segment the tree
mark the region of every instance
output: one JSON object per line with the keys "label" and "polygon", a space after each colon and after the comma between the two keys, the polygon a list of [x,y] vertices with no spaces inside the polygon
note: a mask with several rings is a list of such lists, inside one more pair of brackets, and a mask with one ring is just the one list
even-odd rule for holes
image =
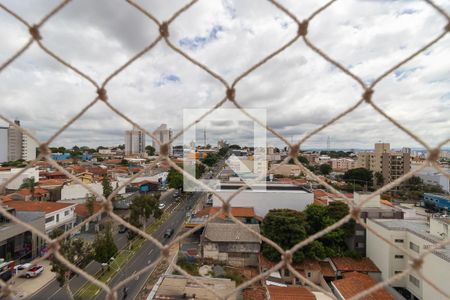
{"label": "tree", "polygon": [[[284,209],[274,209],[269,211],[263,221],[261,228],[262,234],[276,243],[282,248],[286,250],[289,249],[302,240],[306,238],[307,235],[305,227],[305,219],[302,213],[294,210]],[[262,249],[263,254],[270,260],[275,261],[280,259],[280,253],[269,245],[264,242]],[[294,264],[300,262],[304,259],[304,255],[302,251],[296,251],[293,255]]]}
{"label": "tree", "polygon": [[229,147],[227,146],[223,146],[225,147],[220,148],[218,152],[218,155],[222,157],[225,157],[227,154],[229,150]]}
{"label": "tree", "polygon": [[154,156],[155,154],[155,148],[153,146],[149,145],[145,147],[145,149],[148,155],[150,156]]}
{"label": "tree", "polygon": [[381,172],[376,172],[374,173],[375,179],[375,185],[378,186],[382,186],[384,183],[384,178]]}
{"label": "tree", "polygon": [[232,144],[234,145],[230,145],[229,148],[232,149],[241,149],[241,146],[240,146],[236,144]]}
{"label": "tree", "polygon": [[89,217],[93,215],[95,211],[95,203],[96,201],[95,196],[90,195],[92,196],[87,195],[86,199],[86,203],[85,203],[88,213],[88,215]]}
{"label": "tree", "polygon": [[304,212],[306,218],[307,228],[308,234],[313,234],[325,228],[326,226],[326,222],[325,222],[328,212],[328,210],[326,206],[319,205],[315,204],[312,204],[307,206]]}
{"label": "tree", "polygon": [[319,166],[319,170],[321,174],[326,175],[330,174],[332,170],[332,168],[330,164],[324,163],[326,164],[322,164]]}
{"label": "tree", "polygon": [[[59,252],[67,259],[73,264],[81,268],[83,268],[91,260],[93,253],[92,249],[89,243],[85,243],[82,239],[75,238],[71,238],[60,241],[60,247]],[[50,260],[51,266],[52,267],[51,271],[56,273],[56,278],[60,285],[63,286],[68,283],[72,272],[53,255]],[[50,235],[51,238],[56,238],[64,232],[62,229],[55,229]]]}
{"label": "tree", "polygon": [[357,168],[349,170],[344,174],[343,179],[347,182],[352,182],[354,181],[366,183],[371,183],[373,179],[373,175],[372,171],[369,170],[364,168]]}
{"label": "tree", "polygon": [[109,178],[106,174],[103,178],[102,182],[103,192],[103,196],[106,198],[108,198],[111,194],[113,191],[113,189]]}
{"label": "tree", "polygon": [[106,222],[104,229],[98,233],[93,243],[94,249],[94,258],[97,262],[102,263],[107,263],[116,255],[118,251],[117,247],[114,242],[113,238],[111,224]]}
{"label": "tree", "polygon": [[211,167],[219,161],[219,157],[218,155],[213,153],[209,153],[203,160],[203,163]]}
{"label": "tree", "polygon": [[157,194],[152,194],[142,195],[135,197],[130,205],[130,221],[133,226],[140,227],[142,226],[145,230],[146,225],[146,221],[152,216],[156,219],[160,218],[162,214],[162,210],[159,207],[159,203],[160,193],[155,193]]}
{"label": "tree", "polygon": [[22,185],[21,183],[20,189],[25,188],[25,189],[29,189],[31,194],[31,200],[34,200],[35,188],[36,184],[35,179],[34,177],[24,178]]}
{"label": "tree", "polygon": [[183,187],[183,175],[176,170],[172,168],[169,171],[167,179],[168,183],[170,188],[178,189],[182,189]]}
{"label": "tree", "polygon": [[299,155],[298,158],[299,162],[303,164],[304,166],[308,166],[309,165],[309,161],[308,160],[305,156]]}

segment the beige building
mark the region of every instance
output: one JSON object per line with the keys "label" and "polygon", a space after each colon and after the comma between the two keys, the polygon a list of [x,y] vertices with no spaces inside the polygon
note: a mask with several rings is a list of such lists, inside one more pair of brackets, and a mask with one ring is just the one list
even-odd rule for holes
{"label": "beige building", "polygon": [[384,181],[384,185],[400,177],[410,171],[411,167],[411,157],[409,151],[397,152],[391,151],[389,143],[376,143],[375,148],[373,152],[361,152],[357,154],[357,158],[356,167],[369,169],[375,173],[379,172],[383,175]]}
{"label": "beige building", "polygon": [[[168,143],[172,138],[172,129],[168,128],[167,124],[161,124],[153,133],[153,135],[162,143],[160,144]],[[155,149],[156,154],[160,154],[160,145],[154,141],[153,142],[153,146]],[[173,151],[172,144],[169,145],[169,150],[168,154],[172,156]]]}
{"label": "beige building", "polygon": [[352,169],[354,169],[356,166],[356,161],[352,159],[348,158],[333,158],[335,159],[330,159],[331,166],[333,171],[346,171]]}
{"label": "beige building", "polygon": [[[414,257],[418,256],[431,246],[448,237],[448,227],[450,223],[450,219],[446,217],[436,217],[430,219],[429,223],[425,220],[391,220],[367,219],[367,225],[383,237],[404,250],[406,252],[401,251],[383,240],[370,231],[367,232],[367,255],[377,266],[381,271],[382,280],[385,280],[406,269],[411,262],[406,253]],[[422,268],[422,272],[436,285],[447,294],[450,294],[450,286],[447,281],[450,277],[450,248],[448,245],[425,256]],[[406,293],[409,293],[409,299],[426,299],[440,300],[446,298],[427,283],[421,279],[417,272],[413,272],[390,285],[396,288],[401,289]]]}
{"label": "beige building", "polygon": [[302,172],[300,166],[299,166],[295,164],[286,164],[282,165],[278,164],[273,164],[271,168],[269,173],[275,175],[286,177],[295,177],[299,176]]}
{"label": "beige building", "polygon": [[144,154],[145,152],[145,133],[134,126],[133,129],[125,132],[125,155]]}

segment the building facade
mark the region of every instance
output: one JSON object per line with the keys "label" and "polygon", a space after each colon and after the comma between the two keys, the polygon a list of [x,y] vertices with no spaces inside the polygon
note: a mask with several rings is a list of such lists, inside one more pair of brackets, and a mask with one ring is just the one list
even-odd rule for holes
{"label": "building facade", "polygon": [[145,133],[134,126],[133,129],[125,132],[125,155],[144,154],[145,152]]}
{"label": "building facade", "polygon": [[[162,144],[168,143],[171,140],[172,136],[172,130],[166,126],[168,125],[166,124],[161,124],[153,133],[153,134],[160,142]],[[153,141],[153,147],[155,148],[155,152],[156,154],[160,154],[160,146],[157,142]],[[169,144],[169,150],[168,154],[172,156],[173,150],[172,144]]]}
{"label": "building facade", "polygon": [[[21,174],[16,178],[9,183],[7,184],[6,188],[12,190],[18,190],[22,184],[24,179],[29,178],[34,178],[36,183],[39,181],[39,172],[36,167],[33,167],[28,169]],[[0,170],[0,184],[2,184],[12,177],[16,174],[22,171],[22,168],[5,168],[4,170]]]}
{"label": "building facade", "polygon": [[22,138],[22,151],[21,155],[22,159],[26,161],[30,161],[36,159],[36,150],[39,146],[39,144],[30,137],[27,135],[23,135]]}
{"label": "building facade", "polygon": [[8,127],[0,127],[0,163],[2,163],[8,161]]}
{"label": "building facade", "polygon": [[[402,249],[402,251],[384,241],[384,240],[369,231],[367,235],[367,255],[377,266],[381,271],[382,280],[386,280],[391,277],[408,268],[411,262],[408,255],[415,258],[431,246],[439,242],[448,237],[448,227],[450,220],[446,217],[435,217],[430,219],[430,224],[425,220],[367,220],[367,225],[384,238],[388,240]],[[440,248],[425,256],[421,271],[436,285],[447,294],[450,294],[450,286],[447,279],[450,278],[450,248],[448,245]],[[447,299],[426,282],[421,279],[417,272],[413,271],[410,274],[392,283],[391,286],[395,287],[406,299],[427,299]]]}
{"label": "building facade", "polygon": [[372,152],[361,152],[357,154],[357,158],[356,167],[369,169],[375,173],[381,173],[384,180],[383,185],[395,180],[410,171],[411,167],[411,154],[407,151],[397,152],[391,151],[389,143],[376,143]]}
{"label": "building facade", "polygon": [[[18,160],[22,158],[22,132],[17,128],[11,125],[10,125],[8,129],[8,161],[13,161]],[[18,126],[20,126],[20,121],[15,119],[14,123]]]}

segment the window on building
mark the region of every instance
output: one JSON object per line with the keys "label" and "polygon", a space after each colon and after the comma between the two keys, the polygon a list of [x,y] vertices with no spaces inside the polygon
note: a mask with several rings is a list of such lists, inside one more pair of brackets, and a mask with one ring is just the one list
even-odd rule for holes
{"label": "window on building", "polygon": [[418,279],[412,275],[409,275],[409,281],[414,285],[417,287],[420,287],[420,283],[419,279]]}
{"label": "window on building", "polygon": [[359,242],[357,243],[356,244],[356,248],[364,248],[365,247],[365,243]]}
{"label": "window on building", "polygon": [[420,247],[416,244],[412,242],[409,243],[409,248],[414,251],[418,253],[420,252]]}
{"label": "window on building", "polygon": [[397,243],[402,243],[405,241],[402,239],[395,239],[394,241]]}
{"label": "window on building", "polygon": [[398,259],[402,259],[405,257],[402,255],[395,255],[395,258]]}
{"label": "window on building", "polygon": [[70,212],[67,210],[64,212],[64,216],[68,216]]}
{"label": "window on building", "polygon": [[56,222],[59,222],[59,214],[57,214],[56,217]]}
{"label": "window on building", "polygon": [[54,221],[54,216],[50,216],[52,217],[49,217],[45,219],[45,223],[49,223]]}
{"label": "window on building", "polygon": [[311,278],[311,274],[312,276],[311,272],[307,272],[307,277],[310,278]]}
{"label": "window on building", "polygon": [[356,230],[355,233],[356,236],[364,236],[364,231],[362,230]]}
{"label": "window on building", "polygon": [[398,274],[402,272],[403,271],[395,271],[394,274]]}

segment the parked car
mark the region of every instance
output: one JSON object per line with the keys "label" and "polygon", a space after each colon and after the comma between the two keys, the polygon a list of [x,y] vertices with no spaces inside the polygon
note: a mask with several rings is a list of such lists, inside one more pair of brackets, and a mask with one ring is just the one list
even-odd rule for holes
{"label": "parked car", "polygon": [[44,267],[39,265],[32,265],[28,263],[24,264],[15,266],[15,272],[17,273],[21,271],[26,270],[25,272],[20,275],[20,277],[30,278],[35,277],[36,277],[42,273],[44,269]]}
{"label": "parked car", "polygon": [[174,231],[174,229],[170,228],[169,230],[168,228],[164,234],[164,238],[168,239],[169,238],[173,235]]}
{"label": "parked car", "polygon": [[118,232],[120,233],[124,233],[128,231],[128,228],[121,224],[120,223]]}
{"label": "parked car", "polygon": [[158,207],[160,208],[158,209],[164,209],[165,208],[165,204],[164,203],[160,203]]}

